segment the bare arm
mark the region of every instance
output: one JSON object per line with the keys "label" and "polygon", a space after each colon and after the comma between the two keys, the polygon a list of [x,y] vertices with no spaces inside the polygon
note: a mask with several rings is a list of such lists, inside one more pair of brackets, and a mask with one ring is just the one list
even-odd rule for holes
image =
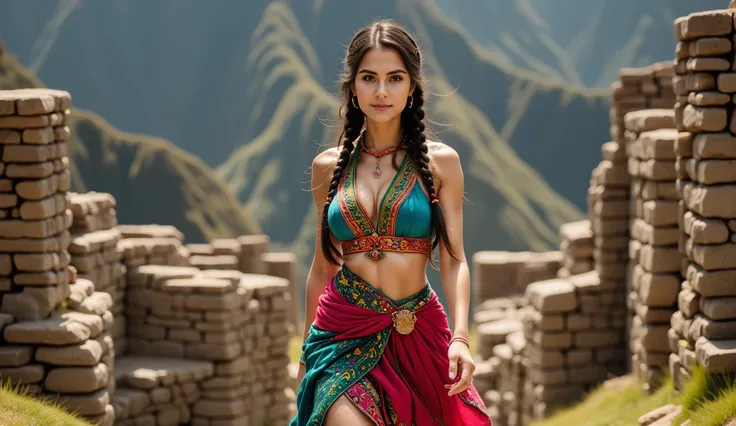
{"label": "bare arm", "polygon": [[463,230],[463,214],[464,178],[459,156],[455,150],[445,145],[440,145],[433,154],[441,179],[442,185],[437,195],[442,207],[444,217],[450,242],[455,253],[459,260],[453,259],[450,255],[445,244],[440,243],[440,274],[453,324],[453,335],[469,338],[468,323],[470,292],[470,282],[469,269],[464,251]]}
{"label": "bare arm", "polygon": [[305,326],[303,336],[306,339],[311,325],[314,321],[319,298],[323,293],[328,280],[338,272],[339,266],[329,263],[322,252],[321,243],[321,232],[323,212],[338,153],[332,148],[320,154],[313,160],[312,169],[312,192],[315,203],[316,213],[316,236],[313,260],[307,278],[305,296]]}
{"label": "bare arm", "polygon": [[[311,183],[316,212],[316,236],[313,260],[306,280],[305,297],[305,320],[303,334],[303,339],[306,340],[311,326],[315,319],[319,298],[324,293],[328,280],[338,272],[339,266],[329,263],[322,252],[321,243],[321,232],[323,211],[338,154],[336,149],[330,149],[316,156],[312,164],[312,176]],[[305,373],[305,366],[300,364],[297,379],[297,390]]]}

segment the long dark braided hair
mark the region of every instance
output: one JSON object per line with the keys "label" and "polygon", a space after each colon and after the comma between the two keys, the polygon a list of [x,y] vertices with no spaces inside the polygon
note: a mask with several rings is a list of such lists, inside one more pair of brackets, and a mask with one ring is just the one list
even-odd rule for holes
{"label": "long dark braided hair", "polygon": [[[346,169],[357,140],[360,136],[365,120],[363,112],[355,104],[352,84],[356,76],[360,62],[367,51],[372,48],[393,48],[399,53],[414,83],[414,90],[411,96],[411,101],[401,113],[401,122],[404,134],[401,144],[406,150],[431,198],[431,229],[432,251],[442,241],[453,258],[458,259],[450,241],[440,203],[436,201],[436,191],[428,153],[425,121],[422,64],[421,52],[414,38],[401,26],[390,20],[381,20],[365,27],[354,35],[348,47],[343,63],[343,72],[341,78],[341,89],[344,98],[339,114],[344,120],[344,127],[338,141],[338,147],[342,146],[329,189],[322,217],[321,238],[322,250],[329,262],[337,265],[340,253],[331,241],[327,214],[330,202],[336,195],[338,187]],[[399,168],[394,151],[392,162],[395,169]],[[430,263],[433,268],[438,269],[433,259],[430,255]]]}

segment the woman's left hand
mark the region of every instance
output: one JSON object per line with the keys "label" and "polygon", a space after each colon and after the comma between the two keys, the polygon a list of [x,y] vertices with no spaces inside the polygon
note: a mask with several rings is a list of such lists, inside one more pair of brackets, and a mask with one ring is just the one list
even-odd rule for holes
{"label": "woman's left hand", "polygon": [[451,384],[445,384],[445,388],[449,390],[448,395],[451,396],[465,391],[472,383],[472,376],[476,367],[471,355],[468,347],[462,341],[455,341],[449,346],[448,355],[450,363],[449,370],[449,378],[454,381],[456,377],[460,377],[457,381]]}

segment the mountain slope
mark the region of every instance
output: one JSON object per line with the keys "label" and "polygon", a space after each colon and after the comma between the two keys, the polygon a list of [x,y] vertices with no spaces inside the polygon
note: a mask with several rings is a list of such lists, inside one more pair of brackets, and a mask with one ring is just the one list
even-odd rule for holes
{"label": "mountain slope", "polygon": [[[70,120],[71,136],[69,153],[74,191],[99,191],[111,193],[118,201],[117,212],[119,222],[129,224],[161,223],[174,225],[184,233],[188,241],[201,242],[218,237],[225,237],[260,232],[260,228],[245,212],[239,202],[235,200],[201,160],[166,141],[148,136],[125,133],[114,128],[97,115],[91,112],[74,108]],[[20,66],[17,61],[0,47],[0,89],[46,87],[35,76]]]}
{"label": "mountain slope", "polygon": [[[301,188],[291,183],[305,176],[300,169],[274,165],[276,153],[290,152],[288,156],[281,155],[278,160],[300,158],[302,165],[308,164],[315,153],[309,138],[325,145],[334,143],[330,138],[339,130],[332,114],[339,103],[324,88],[314,70],[327,67],[314,63],[312,51],[317,50],[319,57],[331,57],[321,49],[319,35],[302,28],[297,16],[304,17],[308,3],[279,3],[269,5],[253,38],[251,58],[258,96],[262,99],[279,99],[272,115],[260,113],[269,118],[265,131],[248,144],[235,151],[216,171],[242,199],[254,200],[267,206],[256,216],[264,219],[264,229],[276,233],[288,228],[297,238],[290,249],[305,254],[310,253],[314,229],[311,199],[304,191],[308,186],[308,179],[301,180]],[[557,228],[562,223],[580,218],[583,213],[548,185],[541,176],[519,158],[509,143],[509,121],[519,121],[511,111],[505,111],[508,117],[497,124],[489,120],[482,109],[466,97],[465,92],[458,91],[449,96],[432,96],[428,109],[433,120],[454,125],[439,134],[439,139],[456,148],[465,166],[469,205],[465,208],[468,252],[489,248],[546,250],[559,244]],[[423,36],[422,44],[433,44],[429,34],[447,37],[437,29],[424,27],[429,11],[417,3],[403,1],[394,13]],[[427,51],[428,74],[432,92],[449,93],[454,90],[434,52]],[[316,26],[332,20],[331,16],[347,16],[346,5],[326,0],[307,23]],[[568,92],[562,87],[532,81],[537,92],[555,92],[558,100],[564,97],[582,98],[584,94]],[[387,6],[379,4],[375,12],[362,3],[359,15],[376,14]],[[466,48],[467,56],[459,56],[465,60],[483,62]],[[602,105],[600,94],[585,94]],[[292,194],[282,200],[278,195],[286,191]],[[502,72],[485,62],[489,71]],[[506,80],[519,77],[509,74],[501,76]],[[514,103],[519,103],[520,97],[509,98]],[[274,89],[276,82],[282,82],[282,87]],[[453,52],[464,49],[456,44]],[[294,222],[294,216],[307,219]],[[293,203],[298,196],[303,202]],[[329,123],[321,127],[320,120]]]}
{"label": "mountain slope", "polygon": [[634,0],[601,0],[586,2],[578,0],[494,0],[472,1],[434,0],[449,18],[461,24],[468,33],[497,57],[511,65],[562,81],[579,84],[588,87],[606,88],[617,78],[619,68],[645,65],[671,59],[674,53],[673,21],[676,17],[703,10],[720,9],[727,6],[720,0],[702,0],[695,2],[688,0],[646,1]]}

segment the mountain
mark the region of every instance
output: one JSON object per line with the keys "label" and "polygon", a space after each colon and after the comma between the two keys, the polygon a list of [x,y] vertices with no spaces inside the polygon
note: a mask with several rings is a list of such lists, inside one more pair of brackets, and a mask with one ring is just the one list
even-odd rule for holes
{"label": "mountain", "polygon": [[[424,50],[431,95],[427,108],[437,138],[458,150],[466,172],[466,252],[488,249],[545,250],[557,246],[559,224],[583,217],[590,173],[600,159],[600,145],[608,139],[608,89],[586,88],[589,72],[573,71],[585,78],[560,78],[561,59],[534,46],[571,45],[573,37],[556,29],[562,12],[549,21],[547,33],[536,31],[545,25],[532,24],[546,6],[532,0],[468,0],[457,5],[457,10],[482,12],[485,4],[497,4],[500,12],[485,30],[512,46],[525,46],[514,55],[478,40],[461,19],[454,21],[431,0],[377,0],[369,2],[348,2],[333,0],[251,0],[244,2],[157,1],[89,2],[66,0],[42,7],[28,3],[0,4],[2,36],[38,76],[50,85],[71,91],[77,107],[93,110],[115,127],[172,141],[201,159],[245,206],[244,210],[279,247],[297,252],[306,263],[313,247],[314,215],[309,187],[310,161],[323,147],[333,145],[340,124],[336,120],[336,79],[347,42],[356,30],[378,17],[394,18],[417,35]],[[630,66],[647,57],[626,55],[605,39],[613,24],[597,17],[598,9],[587,6],[567,11],[571,19],[590,24],[584,38],[600,41],[579,47],[574,67],[617,55],[616,66]],[[671,28],[661,25],[655,43],[633,35],[648,51],[675,52]],[[519,58],[531,54],[553,72],[526,64]],[[630,10],[650,10],[647,4],[621,0]]]}
{"label": "mountain", "polygon": [[726,8],[727,3],[721,0],[666,0],[652,1],[630,0],[599,0],[586,2],[578,0],[494,0],[472,1],[434,0],[447,17],[461,24],[468,36],[478,41],[496,57],[510,65],[563,81],[588,87],[605,88],[618,77],[618,70],[622,67],[642,66],[671,59],[674,53],[673,19],[698,11]]}
{"label": "mountain", "polygon": [[[117,200],[117,215],[120,223],[133,224],[162,223],[174,225],[184,233],[188,242],[203,242],[213,238],[261,232],[258,224],[246,215],[245,210],[201,160],[166,141],[149,136],[124,133],[114,128],[97,114],[74,107],[70,119],[71,137],[69,145],[73,192],[98,191],[111,193]],[[0,46],[0,90],[46,86]]]}

